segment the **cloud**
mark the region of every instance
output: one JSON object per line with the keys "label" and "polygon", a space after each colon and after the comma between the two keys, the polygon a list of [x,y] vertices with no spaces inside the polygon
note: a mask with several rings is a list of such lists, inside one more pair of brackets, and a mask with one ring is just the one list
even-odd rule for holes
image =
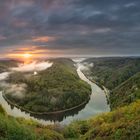
{"label": "cloud", "polygon": [[111,29],[109,28],[99,28],[101,29],[97,29],[92,32],[94,33],[106,33],[111,31]]}
{"label": "cloud", "polygon": [[34,60],[34,62],[27,64],[19,64],[19,66],[17,67],[11,68],[12,71],[19,71],[23,72],[36,71],[41,71],[46,69],[52,66],[54,64],[50,62],[35,62]]}
{"label": "cloud", "polygon": [[[115,52],[120,54],[122,49],[124,49],[123,53],[128,53],[126,45],[128,47],[129,53],[133,52],[135,54],[139,52],[138,45],[140,42],[137,38],[137,36],[140,36],[140,1],[138,0],[120,0],[101,0],[103,1],[95,0],[43,0],[2,0],[0,3],[0,32],[2,36],[0,38],[0,47],[14,46],[15,44],[15,49],[20,49],[23,45],[36,46],[46,46],[47,49],[54,50],[54,49],[62,51],[64,54],[64,51],[74,50],[74,52],[79,49],[78,54],[81,49],[85,48],[89,53],[97,51],[97,52],[102,54],[103,49],[106,54],[110,49]],[[135,52],[132,50],[137,50]]]}
{"label": "cloud", "polygon": [[38,47],[36,46],[23,45],[21,48],[17,48],[12,50],[13,53],[20,53],[31,52],[35,52],[33,51],[37,50]]}
{"label": "cloud", "polygon": [[17,99],[22,99],[25,95],[27,85],[25,84],[9,84],[7,83],[5,84],[6,88],[6,94],[9,94],[13,96],[14,97],[19,98]]}
{"label": "cloud", "polygon": [[0,74],[0,81],[6,79],[9,75],[9,73],[8,72],[4,72]]}
{"label": "cloud", "polygon": [[46,36],[42,36],[40,37],[35,37],[31,40],[34,42],[38,42],[45,43],[50,41],[54,41],[56,39],[54,37]]}
{"label": "cloud", "polygon": [[134,7],[137,5],[135,3],[131,2],[132,3],[128,3],[123,6],[127,7],[125,8]]}

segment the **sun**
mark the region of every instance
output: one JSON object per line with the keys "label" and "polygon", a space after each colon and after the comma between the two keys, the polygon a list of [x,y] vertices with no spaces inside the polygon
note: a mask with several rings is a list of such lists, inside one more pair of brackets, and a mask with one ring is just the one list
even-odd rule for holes
{"label": "sun", "polygon": [[27,59],[32,57],[32,54],[28,53],[24,53],[26,54],[23,54],[23,57]]}

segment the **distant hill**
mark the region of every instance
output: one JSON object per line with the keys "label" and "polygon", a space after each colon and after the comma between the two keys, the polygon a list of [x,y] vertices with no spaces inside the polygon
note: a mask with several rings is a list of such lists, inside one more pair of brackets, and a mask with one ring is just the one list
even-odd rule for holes
{"label": "distant hill", "polygon": [[7,70],[11,67],[13,67],[17,66],[18,61],[14,60],[8,60],[10,59],[6,60],[8,59],[4,60],[0,60],[0,73],[2,72],[9,71]]}

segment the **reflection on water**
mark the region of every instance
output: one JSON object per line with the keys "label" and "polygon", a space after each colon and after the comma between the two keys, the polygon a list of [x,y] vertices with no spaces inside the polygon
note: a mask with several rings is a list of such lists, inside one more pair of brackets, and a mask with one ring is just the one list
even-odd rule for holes
{"label": "reflection on water", "polygon": [[76,109],[62,113],[57,114],[53,115],[35,115],[27,113],[15,107],[13,107],[6,102],[2,95],[2,92],[0,92],[0,102],[8,114],[13,116],[16,117],[23,117],[27,119],[32,119],[38,121],[39,123],[46,124],[60,123],[61,124],[67,124],[75,120],[79,120],[86,119],[90,117],[98,114],[104,112],[110,111],[110,108],[108,104],[107,103],[106,97],[104,91],[95,84],[88,80],[85,76],[81,71],[81,68],[84,66],[79,63],[77,65],[77,72],[80,78],[85,81],[89,84],[90,84],[92,89],[92,93],[90,99],[88,103]]}
{"label": "reflection on water", "polygon": [[34,116],[36,118],[42,119],[47,121],[48,120],[55,122],[64,122],[62,121],[67,120],[67,117],[70,116],[75,117],[73,116],[78,115],[79,111],[83,109],[84,108],[86,107],[84,106],[88,103],[85,103],[84,105],[80,106],[77,108],[70,111],[67,111],[62,113],[58,113],[54,115],[55,114],[45,115],[39,115],[31,114],[31,116]]}
{"label": "reflection on water", "polygon": [[8,114],[15,117],[22,117],[26,119],[31,119],[36,121],[42,124],[53,124],[53,122],[49,121],[45,121],[42,119],[37,119],[33,117],[31,117],[29,113],[23,112],[19,109],[8,104],[4,98],[3,99],[2,92],[0,92],[0,103],[7,113]]}

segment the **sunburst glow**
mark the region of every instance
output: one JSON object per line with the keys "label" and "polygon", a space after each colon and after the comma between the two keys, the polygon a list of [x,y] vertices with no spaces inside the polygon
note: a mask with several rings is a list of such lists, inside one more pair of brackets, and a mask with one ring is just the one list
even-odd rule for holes
{"label": "sunburst glow", "polygon": [[31,58],[32,56],[32,54],[26,53],[22,55],[24,56],[22,57],[27,58]]}

